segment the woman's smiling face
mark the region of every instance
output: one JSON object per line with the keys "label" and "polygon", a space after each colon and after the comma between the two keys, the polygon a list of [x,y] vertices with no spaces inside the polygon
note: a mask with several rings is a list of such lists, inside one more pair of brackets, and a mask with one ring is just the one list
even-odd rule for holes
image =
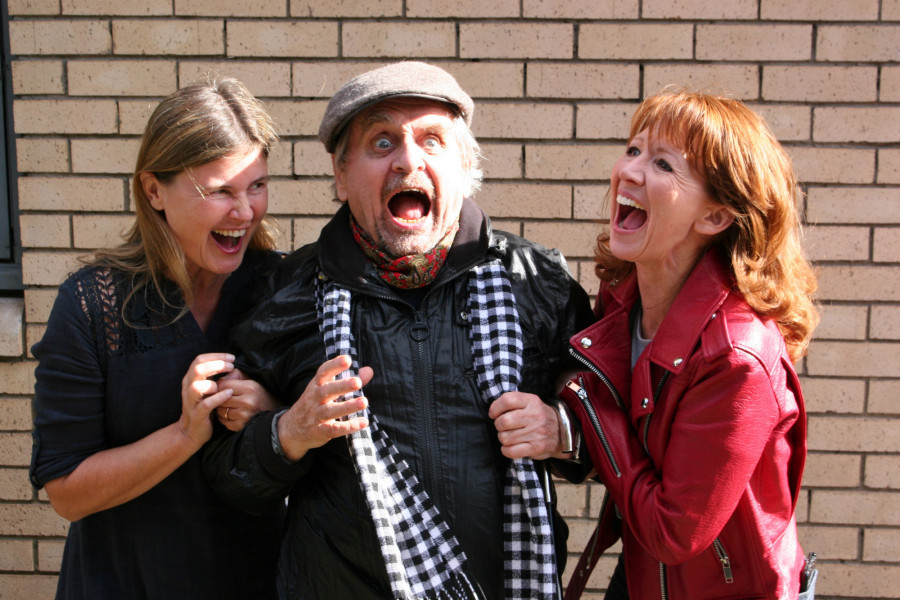
{"label": "woman's smiling face", "polygon": [[265,215],[268,201],[267,190],[268,174],[266,157],[257,146],[246,152],[231,155],[181,172],[163,183],[150,173],[141,173],[143,185],[152,206],[165,213],[166,221],[185,254],[189,273],[194,281],[199,277],[228,275],[238,268],[254,233]]}
{"label": "woman's smiling face", "polygon": [[716,220],[724,217],[713,213],[726,210],[708,194],[705,178],[690,162],[684,150],[660,132],[644,130],[629,140],[625,154],[614,165],[611,181],[610,249],[617,258],[635,263],[637,267],[651,270],[676,267],[680,271],[684,265],[691,267],[715,234],[722,230]]}

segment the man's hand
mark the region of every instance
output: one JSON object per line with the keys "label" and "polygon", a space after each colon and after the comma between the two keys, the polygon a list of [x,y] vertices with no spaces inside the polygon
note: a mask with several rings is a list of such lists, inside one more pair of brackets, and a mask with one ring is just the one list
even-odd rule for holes
{"label": "man's hand", "polygon": [[563,457],[561,445],[560,424],[556,409],[547,405],[537,395],[520,392],[508,392],[501,395],[490,407],[489,415],[494,421],[502,448],[503,455],[511,459],[528,457],[540,460],[552,457]]}
{"label": "man's hand", "polygon": [[367,408],[367,401],[364,396],[344,401],[337,401],[340,396],[359,390],[372,379],[373,373],[371,367],[361,367],[359,377],[336,378],[351,366],[350,356],[342,355],[323,363],[303,393],[290,409],[279,418],[277,425],[279,440],[286,457],[293,462],[303,457],[308,450],[322,446],[333,438],[349,435],[368,426],[368,420],[364,417],[356,417],[345,420],[341,419]]}

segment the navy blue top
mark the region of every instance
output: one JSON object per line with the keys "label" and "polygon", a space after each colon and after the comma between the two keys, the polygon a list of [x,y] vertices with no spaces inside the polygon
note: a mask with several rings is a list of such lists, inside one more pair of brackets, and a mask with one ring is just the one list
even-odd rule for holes
{"label": "navy blue top", "polygon": [[[200,353],[225,350],[230,326],[264,270],[275,263],[275,253],[248,252],[240,268],[226,280],[217,310],[204,334],[189,312],[173,324],[168,322],[178,311],[157,298],[137,294],[127,306],[129,327],[121,319],[120,306],[130,288],[122,274],[94,267],[82,268],[61,286],[43,338],[32,350],[39,363],[36,369],[35,422],[31,477],[36,487],[73,471],[85,458],[102,450],[132,443],[176,421],[181,415],[181,381],[191,362]],[[280,506],[257,518],[232,508],[216,497],[203,476],[199,451],[167,478],[138,498],[72,523],[66,541],[56,599],[246,600],[275,598],[275,576],[283,512]],[[173,289],[169,299],[178,305],[179,294]]]}

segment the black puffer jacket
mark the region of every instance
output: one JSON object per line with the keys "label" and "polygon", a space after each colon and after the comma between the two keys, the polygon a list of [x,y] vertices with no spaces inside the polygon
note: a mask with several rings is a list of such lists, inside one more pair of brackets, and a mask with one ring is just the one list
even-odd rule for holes
{"label": "black puffer jacket", "polygon": [[[282,399],[297,399],[325,357],[316,319],[315,280],[320,272],[352,291],[352,328],[361,365],[374,368],[374,379],[363,389],[373,411],[449,523],[469,559],[469,570],[489,598],[503,598],[502,520],[502,482],[508,461],[501,455],[495,429],[475,382],[466,311],[468,270],[496,256],[502,258],[514,290],[524,338],[524,366],[521,390],[552,398],[557,377],[568,367],[567,339],[593,320],[588,297],[568,274],[563,257],[516,236],[491,231],[489,219],[473,202],[464,202],[459,231],[445,265],[416,308],[383,282],[351,237],[345,205],[325,227],[318,243],[301,248],[285,259],[274,276],[269,294],[249,320],[232,330],[239,367]],[[205,456],[205,471],[218,492],[230,502],[254,513],[290,494],[289,514],[281,552],[279,586],[281,597],[361,600],[390,597],[390,588],[365,501],[345,440],[336,439],[293,464],[274,454],[271,443],[271,413],[263,413],[238,434],[221,433],[209,446]],[[557,517],[557,546],[562,570],[567,530]]]}

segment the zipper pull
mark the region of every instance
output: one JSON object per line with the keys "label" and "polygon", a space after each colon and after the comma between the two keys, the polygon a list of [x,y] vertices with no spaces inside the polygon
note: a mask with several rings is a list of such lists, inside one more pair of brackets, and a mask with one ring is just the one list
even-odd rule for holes
{"label": "zipper pull", "polygon": [[717,537],[713,542],[713,546],[715,551],[722,566],[725,582],[726,583],[733,583],[733,578],[732,569],[730,563],[730,559],[727,553]]}
{"label": "zipper pull", "polygon": [[723,556],[720,560],[721,560],[723,570],[726,583],[733,583],[733,576],[729,558],[727,556]]}
{"label": "zipper pull", "polygon": [[583,387],[571,380],[566,383],[566,386],[570,389],[582,400],[587,400],[587,394]]}

